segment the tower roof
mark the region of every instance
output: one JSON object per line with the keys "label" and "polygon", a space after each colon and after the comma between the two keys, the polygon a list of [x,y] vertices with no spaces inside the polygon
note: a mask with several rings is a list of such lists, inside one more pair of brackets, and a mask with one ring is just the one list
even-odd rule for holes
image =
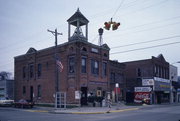
{"label": "tower roof", "polygon": [[79,21],[80,26],[85,25],[90,21],[80,12],[79,7],[77,10],[67,21],[68,22],[71,24],[75,26],[77,26],[77,21]]}

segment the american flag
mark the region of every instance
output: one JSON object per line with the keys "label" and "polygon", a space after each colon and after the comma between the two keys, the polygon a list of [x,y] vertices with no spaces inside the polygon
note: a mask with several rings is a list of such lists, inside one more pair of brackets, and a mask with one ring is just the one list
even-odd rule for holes
{"label": "american flag", "polygon": [[60,72],[62,72],[63,68],[63,66],[61,62],[62,61],[56,60],[56,63],[60,69]]}

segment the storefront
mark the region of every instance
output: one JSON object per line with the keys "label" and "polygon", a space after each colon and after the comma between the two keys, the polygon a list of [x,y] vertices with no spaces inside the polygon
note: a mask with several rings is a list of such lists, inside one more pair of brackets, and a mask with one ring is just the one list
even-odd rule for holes
{"label": "storefront", "polygon": [[152,79],[142,79],[142,86],[147,86],[152,87],[151,96],[150,94],[150,99],[151,103],[155,104],[168,103],[170,102],[170,80],[165,79],[156,77],[152,78],[154,79],[150,78]]}
{"label": "storefront", "polygon": [[170,80],[165,79],[156,77],[154,77],[154,84],[153,88],[154,92],[154,103],[157,104],[166,103],[170,103]]}

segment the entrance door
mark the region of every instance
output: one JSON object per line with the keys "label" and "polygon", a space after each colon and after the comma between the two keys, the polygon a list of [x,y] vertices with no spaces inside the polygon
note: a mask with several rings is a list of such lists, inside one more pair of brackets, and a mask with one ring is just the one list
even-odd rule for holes
{"label": "entrance door", "polygon": [[30,86],[30,101],[33,101],[33,86]]}
{"label": "entrance door", "polygon": [[87,105],[87,87],[81,87],[81,105]]}

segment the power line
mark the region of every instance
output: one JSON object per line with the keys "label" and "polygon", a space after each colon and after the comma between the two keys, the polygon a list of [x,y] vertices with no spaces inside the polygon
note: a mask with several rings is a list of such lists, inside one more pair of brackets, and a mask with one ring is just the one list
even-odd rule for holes
{"label": "power line", "polygon": [[156,6],[164,3],[168,1],[169,0],[163,0],[159,2],[154,4],[149,5],[149,6],[138,9],[137,9],[132,12],[127,13],[120,15],[121,17],[124,16],[130,15],[143,10]]}
{"label": "power line", "polygon": [[148,49],[153,48],[164,46],[172,45],[175,44],[179,44],[180,42],[175,42],[171,43],[164,44],[153,46],[141,48],[133,49],[125,51],[116,52],[109,54],[111,55],[115,54],[124,53],[135,51]]}
{"label": "power line", "polygon": [[163,38],[151,40],[142,42],[140,42],[129,44],[118,46],[111,47],[111,49],[113,49],[121,47],[125,47],[134,45],[148,43],[158,41],[165,40],[169,39],[176,38],[180,37],[180,35],[175,35],[177,36],[174,36]]}
{"label": "power line", "polygon": [[164,19],[160,20],[147,23],[135,26],[133,26],[125,29],[128,29],[126,30],[132,29],[136,29],[136,28],[148,25],[155,24],[168,21],[173,20],[179,19],[180,18],[179,14],[178,16],[175,16]]}
{"label": "power line", "polygon": [[[155,29],[159,29],[173,25],[180,24],[180,22],[176,22],[174,23],[168,24],[154,27],[141,30],[138,30],[136,31],[130,33],[133,34],[141,32],[150,31]],[[121,35],[129,34],[129,32],[125,32],[127,33],[122,33],[113,35],[114,36],[113,37]],[[112,36],[108,36],[107,38],[113,36],[111,35]]]}
{"label": "power line", "polygon": [[125,0],[122,0],[118,7],[114,13],[111,18],[113,18],[116,14],[122,5]]}

